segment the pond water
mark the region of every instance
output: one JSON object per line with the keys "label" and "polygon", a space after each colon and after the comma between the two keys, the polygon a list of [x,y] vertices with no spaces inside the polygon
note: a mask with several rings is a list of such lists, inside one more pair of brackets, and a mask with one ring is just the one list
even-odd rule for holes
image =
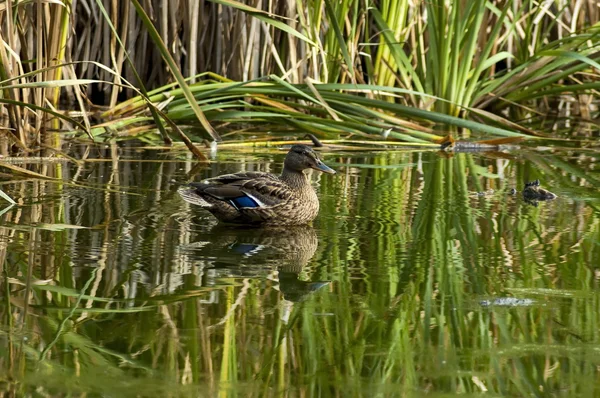
{"label": "pond water", "polygon": [[[508,153],[456,154],[409,151],[371,152],[325,149],[320,156],[338,175],[312,175],[322,209],[312,226],[272,229],[223,227],[208,213],[181,200],[171,180],[186,182],[241,170],[280,171],[285,151],[259,149],[218,153],[210,164],[193,162],[187,154],[115,146],[74,154],[86,162],[17,163],[53,179],[4,175],[0,188],[20,203],[0,215],[0,261],[3,276],[0,291],[0,390],[15,396],[317,396],[447,396],[452,394],[506,396],[600,396],[600,177],[598,152],[523,150]],[[559,198],[533,204],[509,191],[535,179]]]}

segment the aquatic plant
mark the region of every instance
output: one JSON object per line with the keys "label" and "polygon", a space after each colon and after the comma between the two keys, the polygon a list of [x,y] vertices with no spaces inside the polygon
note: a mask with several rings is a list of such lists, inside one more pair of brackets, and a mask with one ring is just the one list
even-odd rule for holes
{"label": "aquatic plant", "polygon": [[[215,127],[231,138],[297,136],[296,132],[322,132],[322,138],[391,140],[418,143],[437,143],[449,124],[488,136],[541,135],[530,127],[513,121],[556,110],[548,100],[561,97],[563,112],[572,113],[574,101],[588,118],[598,85],[598,15],[591,0],[570,4],[547,2],[541,8],[533,0],[470,0],[458,7],[455,2],[438,1],[418,3],[388,0],[379,2],[308,0],[293,3],[263,2],[259,8],[233,0],[223,0],[194,4],[177,0],[163,8],[157,0],[142,4],[136,0],[106,4],[99,0],[92,2],[20,2],[0,10],[5,22],[1,31],[7,45],[0,53],[1,103],[12,127],[13,143],[22,149],[46,143],[47,132],[62,128],[104,139],[135,137],[152,143],[182,141],[200,157],[194,143],[221,138]],[[61,96],[79,108],[79,113],[61,111]],[[109,106],[107,111],[99,111],[88,103]],[[52,135],[55,146],[62,136]],[[178,129],[181,122],[192,129]],[[63,120],[48,126],[46,121]],[[158,126],[160,134],[150,131]]]}

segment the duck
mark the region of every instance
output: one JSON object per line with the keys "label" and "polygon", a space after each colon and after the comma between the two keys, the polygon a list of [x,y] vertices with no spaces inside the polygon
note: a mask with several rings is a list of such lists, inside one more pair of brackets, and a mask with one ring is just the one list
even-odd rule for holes
{"label": "duck", "polygon": [[556,199],[557,195],[541,187],[539,179],[530,182],[526,182],[523,192],[523,195],[526,200],[535,201],[546,201]]}
{"label": "duck", "polygon": [[250,171],[222,175],[199,182],[192,182],[178,190],[179,195],[186,201],[207,210],[221,222],[232,224],[279,226],[284,225],[307,225],[315,219],[319,211],[319,200],[306,171],[312,170],[335,175],[335,171],[323,163],[310,146],[296,144],[291,147],[284,160],[282,173],[278,176],[270,173]]}

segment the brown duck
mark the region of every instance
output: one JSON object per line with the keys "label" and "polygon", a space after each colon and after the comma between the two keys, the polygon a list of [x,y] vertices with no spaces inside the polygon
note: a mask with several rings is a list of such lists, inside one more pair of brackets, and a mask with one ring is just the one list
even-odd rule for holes
{"label": "brown duck", "polygon": [[300,225],[309,223],[317,216],[319,209],[319,200],[305,172],[308,168],[331,174],[336,172],[324,164],[310,147],[303,145],[293,145],[285,158],[283,171],[280,176],[262,172],[243,172],[228,174],[205,180],[199,183],[192,183],[179,190],[179,194],[190,203],[198,205],[210,212],[222,222],[240,224],[281,225]]}

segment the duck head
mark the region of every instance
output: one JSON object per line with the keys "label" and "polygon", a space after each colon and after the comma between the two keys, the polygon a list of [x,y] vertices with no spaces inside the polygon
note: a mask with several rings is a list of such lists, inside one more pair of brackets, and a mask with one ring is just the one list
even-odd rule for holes
{"label": "duck head", "polygon": [[293,145],[287,155],[284,162],[284,168],[298,172],[302,172],[307,169],[312,169],[331,174],[335,174],[336,172],[321,161],[313,150],[309,146],[303,145]]}

